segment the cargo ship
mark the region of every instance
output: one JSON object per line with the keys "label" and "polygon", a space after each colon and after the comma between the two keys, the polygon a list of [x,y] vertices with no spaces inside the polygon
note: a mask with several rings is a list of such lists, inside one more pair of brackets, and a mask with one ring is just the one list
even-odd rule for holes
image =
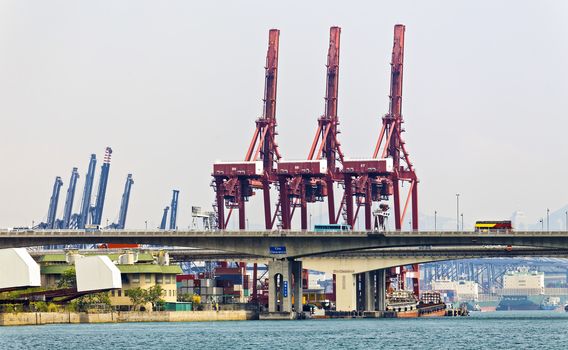
{"label": "cargo ship", "polygon": [[387,304],[385,317],[396,318],[438,317],[446,315],[446,304],[442,302],[440,293],[431,291],[423,293],[423,298],[419,301],[411,291],[401,290],[391,292],[387,297]]}
{"label": "cargo ship", "polygon": [[419,317],[438,317],[446,315],[446,305],[443,301],[439,292],[433,291],[427,291],[422,293],[422,296],[418,305]]}
{"label": "cargo ship", "polygon": [[400,318],[416,318],[419,316],[418,301],[412,292],[404,290],[395,290],[390,293],[387,297],[387,301],[385,317]]}
{"label": "cargo ship", "polygon": [[539,304],[530,299],[528,295],[504,295],[500,301],[495,311],[510,311],[519,310],[526,311],[535,310],[539,310]]}

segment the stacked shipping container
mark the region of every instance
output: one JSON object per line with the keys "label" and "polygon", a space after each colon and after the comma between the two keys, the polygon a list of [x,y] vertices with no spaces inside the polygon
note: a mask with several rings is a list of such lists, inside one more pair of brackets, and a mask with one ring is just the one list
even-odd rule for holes
{"label": "stacked shipping container", "polygon": [[243,303],[247,302],[250,295],[249,290],[250,281],[244,267],[231,268],[225,267],[219,267],[215,269],[213,278],[206,278],[205,274],[193,275],[195,274],[179,275],[176,278],[178,295],[191,294],[201,296],[202,303],[211,303],[215,302],[222,303]]}

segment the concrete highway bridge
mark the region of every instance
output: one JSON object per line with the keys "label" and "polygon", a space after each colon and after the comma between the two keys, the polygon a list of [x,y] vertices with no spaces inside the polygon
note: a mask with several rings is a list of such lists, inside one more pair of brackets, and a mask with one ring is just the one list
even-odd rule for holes
{"label": "concrete highway bridge", "polygon": [[82,231],[0,231],[0,248],[74,244],[117,243],[132,243],[169,246],[201,248],[199,253],[193,249],[185,250],[186,258],[191,256],[223,260],[227,259],[265,261],[269,268],[269,312],[282,317],[293,317],[293,310],[301,310],[301,272],[303,268],[336,274],[336,309],[343,311],[361,309],[369,311],[385,309],[386,268],[435,261],[481,257],[524,256],[545,256],[564,257],[568,252],[568,232],[494,232],[490,233],[468,232],[388,232],[384,233],[355,231],[351,232],[263,231],[118,231],[114,230],[87,232]]}
{"label": "concrete highway bridge", "polygon": [[448,247],[465,246],[488,246],[492,245],[509,246],[523,246],[556,249],[568,249],[568,232],[505,232],[501,233],[457,232],[423,232],[417,231],[380,233],[371,231],[333,232],[285,231],[144,231],[118,230],[89,231],[69,230],[25,230],[23,231],[0,231],[0,248],[25,247],[51,245],[110,243],[133,243],[154,245],[201,248],[281,259],[290,259],[339,252],[356,251],[377,248],[406,247],[427,247],[444,246]]}

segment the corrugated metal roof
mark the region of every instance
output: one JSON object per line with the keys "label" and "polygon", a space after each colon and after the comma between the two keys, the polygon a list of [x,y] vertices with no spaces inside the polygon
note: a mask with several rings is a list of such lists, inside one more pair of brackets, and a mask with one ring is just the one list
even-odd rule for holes
{"label": "corrugated metal roof", "polygon": [[[123,273],[152,273],[175,274],[181,274],[182,270],[180,266],[174,265],[164,266],[160,265],[148,264],[136,264],[134,265],[116,265],[119,270]],[[57,275],[61,274],[66,271],[74,267],[70,265],[46,265],[41,267],[41,274],[48,275]]]}
{"label": "corrugated metal roof", "polygon": [[[39,263],[66,263],[66,254],[45,254],[39,258]],[[138,253],[138,262],[150,262],[154,261],[154,256],[150,253]],[[116,261],[121,254],[115,253],[117,254],[85,254],[85,256],[94,255],[99,255],[108,256],[112,261]]]}

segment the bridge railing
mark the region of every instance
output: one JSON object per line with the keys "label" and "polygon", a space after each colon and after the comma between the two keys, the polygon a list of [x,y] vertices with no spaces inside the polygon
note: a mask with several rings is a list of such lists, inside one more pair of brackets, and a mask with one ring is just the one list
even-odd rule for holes
{"label": "bridge railing", "polygon": [[284,237],[288,236],[297,237],[323,236],[336,237],[347,237],[380,236],[391,237],[404,236],[409,237],[413,236],[417,237],[424,236],[470,236],[474,237],[497,236],[568,236],[568,232],[564,231],[516,231],[504,230],[487,232],[465,231],[388,231],[384,232],[374,231],[349,231],[327,232],[301,231],[276,230],[272,231],[254,231],[238,230],[210,231],[188,230],[107,230],[103,229],[97,230],[33,230],[0,230],[0,237],[53,236],[63,237],[68,236],[85,236],[92,235],[102,237],[131,236],[139,237],[143,236],[150,237],[161,236],[178,237],[182,236],[191,237],[207,236],[211,237],[220,236],[224,237],[231,236],[266,237]]}

